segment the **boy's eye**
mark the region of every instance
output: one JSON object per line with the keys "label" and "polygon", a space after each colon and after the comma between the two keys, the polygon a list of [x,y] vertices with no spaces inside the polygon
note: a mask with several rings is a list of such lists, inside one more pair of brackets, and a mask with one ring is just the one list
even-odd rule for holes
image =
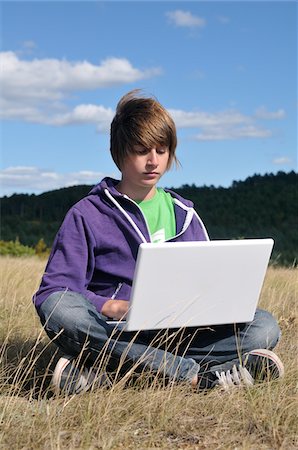
{"label": "boy's eye", "polygon": [[[151,149],[145,148],[146,147],[136,146],[134,149],[134,153],[138,154],[139,155],[145,155],[149,153],[150,153]],[[160,147],[156,148],[156,152],[159,154],[164,154],[168,151],[168,147],[164,146],[166,147]]]}
{"label": "boy's eye", "polygon": [[136,150],[135,148],[135,153],[139,154],[140,155],[146,155],[148,152],[149,151],[145,148],[137,148]]}
{"label": "boy's eye", "polygon": [[157,153],[162,154],[166,153],[168,150],[168,148],[166,147],[162,147],[157,149]]}

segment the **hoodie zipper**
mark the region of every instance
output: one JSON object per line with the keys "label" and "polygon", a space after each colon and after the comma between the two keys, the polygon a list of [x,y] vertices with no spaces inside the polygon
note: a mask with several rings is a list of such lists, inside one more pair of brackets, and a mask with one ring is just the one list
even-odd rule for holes
{"label": "hoodie zipper", "polygon": [[123,284],[123,282],[119,282],[116,289],[111,297],[111,299],[115,299],[116,296],[120,290]]}
{"label": "hoodie zipper", "polygon": [[144,220],[149,237],[150,241],[148,242],[152,242],[151,237],[151,235],[149,227],[148,222],[142,210],[136,202],[128,197],[128,196],[124,194],[124,198],[125,198],[131,202],[137,207],[141,214]]}

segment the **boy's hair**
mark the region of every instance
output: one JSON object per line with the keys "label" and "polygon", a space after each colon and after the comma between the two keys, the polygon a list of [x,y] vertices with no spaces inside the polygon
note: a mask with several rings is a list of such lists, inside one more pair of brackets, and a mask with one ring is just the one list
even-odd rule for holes
{"label": "boy's hair", "polygon": [[176,127],[174,122],[167,110],[153,97],[147,97],[140,95],[141,91],[137,89],[129,92],[121,98],[117,106],[115,116],[111,124],[110,137],[110,149],[112,157],[115,163],[120,170],[127,155],[134,152],[133,147],[136,145],[140,145],[146,148],[150,148],[158,145],[169,147],[169,159],[167,169],[169,169],[174,161],[177,166],[179,163],[175,153],[177,142]]}

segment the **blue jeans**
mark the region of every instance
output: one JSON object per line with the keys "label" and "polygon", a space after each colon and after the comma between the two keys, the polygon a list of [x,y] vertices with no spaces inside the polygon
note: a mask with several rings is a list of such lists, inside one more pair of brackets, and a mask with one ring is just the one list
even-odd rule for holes
{"label": "blue jeans", "polygon": [[107,323],[107,318],[98,312],[93,305],[83,295],[69,291],[61,291],[50,295],[41,305],[38,312],[42,323],[47,334],[66,355],[79,356],[89,365],[99,365],[104,359],[107,370],[125,372],[132,369],[137,372],[148,371],[159,374],[169,380],[184,381],[190,381],[206,367],[221,364],[241,357],[245,353],[257,348],[273,349],[280,338],[280,330],[276,321],[269,312],[257,310],[254,319],[251,323],[245,323],[230,325],[223,325],[205,328],[187,328],[179,330],[154,330],[135,332],[120,331]]}

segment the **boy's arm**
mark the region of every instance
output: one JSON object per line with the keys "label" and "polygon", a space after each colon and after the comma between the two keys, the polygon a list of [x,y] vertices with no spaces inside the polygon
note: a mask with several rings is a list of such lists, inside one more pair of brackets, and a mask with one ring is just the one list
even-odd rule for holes
{"label": "boy's arm", "polygon": [[[119,302],[119,300],[113,300],[96,294],[87,288],[92,278],[95,265],[94,251],[95,243],[95,239],[93,233],[80,212],[76,208],[72,208],[66,216],[56,237],[48,263],[38,293],[53,292],[66,289],[81,294],[89,300],[96,308],[100,312],[111,317],[110,312],[115,311],[116,315],[122,317],[127,310],[130,302],[123,300],[119,305],[113,302]],[[103,310],[103,306],[107,303],[109,304]]]}

